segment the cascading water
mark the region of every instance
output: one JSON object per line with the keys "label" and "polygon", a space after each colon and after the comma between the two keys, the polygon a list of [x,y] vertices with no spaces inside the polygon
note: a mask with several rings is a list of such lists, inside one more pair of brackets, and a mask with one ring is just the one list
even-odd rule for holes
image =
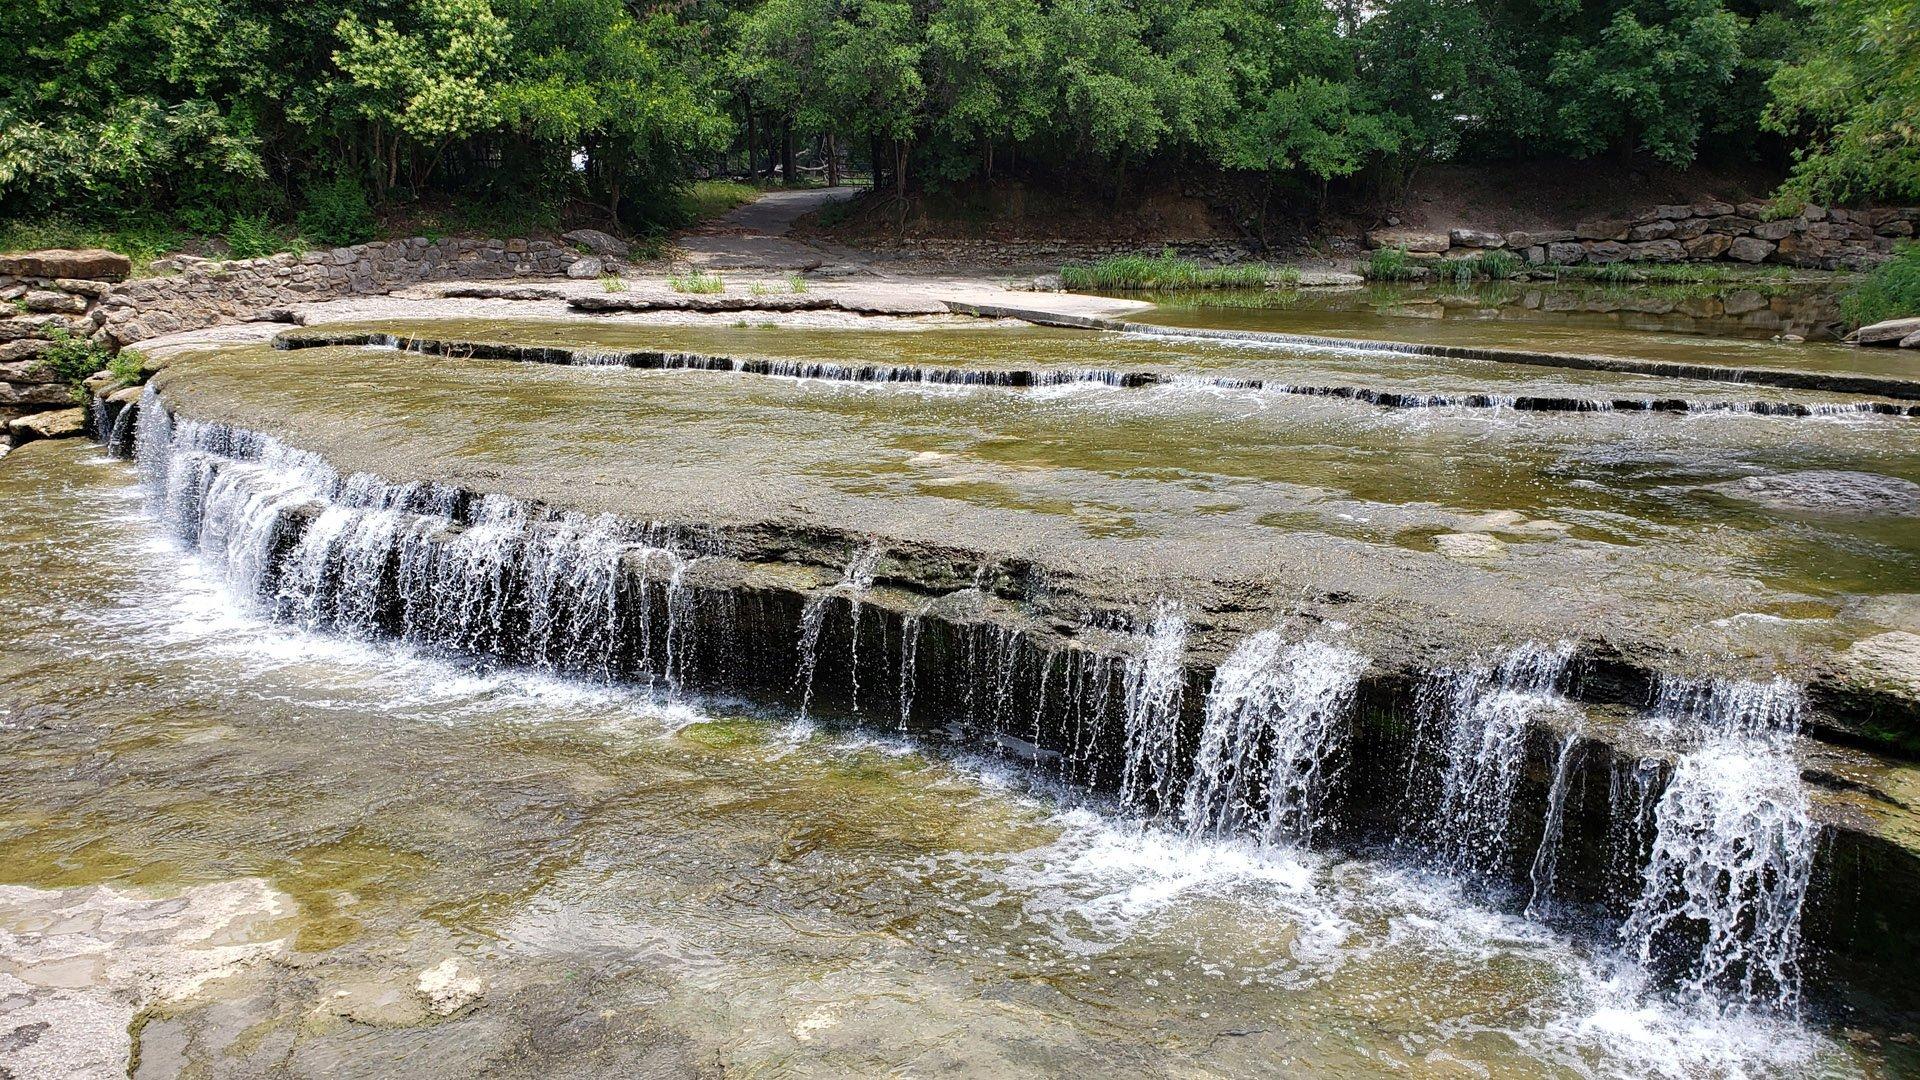
{"label": "cascading water", "polygon": [[[1542,715],[1566,707],[1559,692],[1572,654],[1571,642],[1550,646],[1530,643],[1514,649],[1496,668],[1455,670],[1436,674],[1421,691],[1418,740],[1409,762],[1417,772],[1409,778],[1409,802],[1432,804],[1426,821],[1409,822],[1402,835],[1427,847],[1443,866],[1463,878],[1495,883],[1507,877],[1511,855],[1510,817],[1524,762],[1529,724]],[[1425,794],[1417,771],[1430,745],[1440,757],[1439,791]]]}
{"label": "cascading water", "polygon": [[1579,729],[1571,729],[1563,737],[1547,798],[1547,809],[1541,837],[1528,875],[1532,890],[1526,909],[1528,917],[1538,917],[1544,913],[1552,898],[1565,819],[1567,795],[1581,741]]}
{"label": "cascading water", "polygon": [[1667,680],[1653,709],[1655,719],[1699,730],[1705,741],[1679,759],[1653,811],[1654,839],[1633,913],[1621,930],[1622,940],[1643,966],[1670,971],[1689,995],[1714,1007],[1741,1009],[1755,1006],[1790,1011],[1798,1005],[1801,911],[1810,885],[1818,836],[1791,748],[1804,706],[1800,690],[1781,678],[1770,682]]}
{"label": "cascading water", "polygon": [[1187,633],[1186,617],[1178,604],[1163,598],[1155,602],[1151,623],[1141,637],[1139,653],[1128,659],[1125,671],[1124,721],[1126,744],[1120,795],[1123,804],[1154,812],[1170,807],[1180,776],[1176,774]]}
{"label": "cascading water", "polygon": [[1324,826],[1323,803],[1350,730],[1350,709],[1366,660],[1350,650],[1316,641],[1287,645],[1277,631],[1265,630],[1248,636],[1216,671],[1208,696],[1199,746],[1185,792],[1182,815],[1188,833],[1197,838],[1251,833],[1265,843],[1287,842],[1308,845]]}
{"label": "cascading water", "polygon": [[850,625],[852,700],[854,711],[858,712],[858,652],[863,606],[862,597],[872,586],[883,549],[878,544],[870,544],[854,551],[838,583],[828,589],[815,592],[804,604],[801,617],[796,670],[796,684],[801,694],[800,720],[808,720],[812,700],[814,676],[818,663],[818,648],[830,601],[837,596],[847,600]]}

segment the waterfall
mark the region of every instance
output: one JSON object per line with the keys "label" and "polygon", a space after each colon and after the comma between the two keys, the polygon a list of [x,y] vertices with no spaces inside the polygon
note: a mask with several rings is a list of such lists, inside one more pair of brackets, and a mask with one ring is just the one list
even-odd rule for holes
{"label": "waterfall", "polygon": [[1669,680],[1662,685],[1654,710],[1654,720],[1689,725],[1705,737],[1698,747],[1680,758],[1653,811],[1654,837],[1639,896],[1620,936],[1643,966],[1674,968],[1683,990],[1698,1000],[1731,1009],[1755,1006],[1792,1010],[1799,1002],[1800,913],[1810,885],[1818,835],[1791,748],[1804,705],[1798,688],[1780,678],[1770,682]]}
{"label": "waterfall", "polygon": [[1126,661],[1124,698],[1125,762],[1120,791],[1122,803],[1155,812],[1168,807],[1177,780],[1176,765],[1187,631],[1184,613],[1178,604],[1163,598],[1154,603],[1151,623],[1140,637],[1138,653]]}
{"label": "waterfall", "polygon": [[815,592],[804,603],[801,617],[796,670],[796,685],[801,691],[800,719],[804,722],[809,716],[815,671],[818,663],[818,647],[830,600],[837,596],[847,599],[851,630],[850,661],[856,669],[852,676],[853,710],[858,711],[858,682],[857,667],[860,629],[863,606],[861,598],[872,586],[883,549],[877,544],[871,543],[854,551],[837,584]]}
{"label": "waterfall", "polygon": [[1564,822],[1567,792],[1581,738],[1580,731],[1576,728],[1566,732],[1556,758],[1554,772],[1547,798],[1547,809],[1541,837],[1528,875],[1532,890],[1525,912],[1531,919],[1543,914],[1552,895]]}
{"label": "waterfall", "polygon": [[914,701],[916,685],[919,640],[923,619],[928,607],[922,607],[905,615],[902,624],[900,662],[899,667],[898,710],[899,730],[906,731],[909,725]]}
{"label": "waterfall", "polygon": [[1186,789],[1182,815],[1188,832],[1195,837],[1251,833],[1265,843],[1288,842],[1310,844],[1316,831],[1324,827],[1323,802],[1336,771],[1334,766],[1350,732],[1350,709],[1365,659],[1350,650],[1315,641],[1287,645],[1277,631],[1267,630],[1249,635],[1217,669],[1207,699],[1199,745]]}
{"label": "waterfall", "polygon": [[[1425,800],[1433,805],[1426,822],[1409,822],[1402,835],[1418,839],[1452,872],[1470,879],[1495,882],[1505,877],[1511,858],[1510,815],[1525,760],[1526,738],[1530,722],[1542,714],[1566,707],[1558,692],[1572,654],[1571,642],[1548,646],[1531,643],[1516,648],[1492,670],[1477,668],[1439,672],[1421,690],[1416,745],[1409,764],[1417,770],[1425,747],[1434,746],[1442,760],[1439,789]],[[1412,775],[1409,784],[1409,803],[1418,799],[1420,776]]]}

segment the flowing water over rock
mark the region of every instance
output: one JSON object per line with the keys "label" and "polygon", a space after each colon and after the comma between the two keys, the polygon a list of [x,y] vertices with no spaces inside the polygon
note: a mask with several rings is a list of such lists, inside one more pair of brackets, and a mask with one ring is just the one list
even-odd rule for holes
{"label": "flowing water over rock", "polygon": [[[719,1061],[732,1070],[924,1068],[1029,1076],[1078,1070],[1323,1075],[1474,1064],[1495,1073],[1848,1075],[1870,1065],[1850,1044],[1765,1016],[1719,1018],[1627,988],[1607,954],[1472,902],[1444,882],[1378,862],[1325,859],[1290,846],[1141,826],[973,759],[924,759],[904,746],[824,732],[795,744],[782,724],[691,701],[668,707],[640,692],[437,658],[431,649],[309,633],[282,607],[277,576],[250,596],[221,543],[194,557],[174,544],[183,512],[156,531],[126,468],[69,446],[29,447],[0,470],[0,493],[29,509],[0,521],[0,555],[39,589],[13,594],[0,662],[12,694],[0,736],[11,762],[0,839],[9,866],[44,890],[108,881],[159,892],[257,870],[297,908],[282,926],[299,962],[257,961],[149,1017],[137,1032],[143,1063],[253,1076],[273,1062],[301,1075],[357,1064],[463,1074],[506,1058],[561,1073],[584,1067],[672,1075]],[[1313,730],[1333,731],[1359,661],[1322,642],[1259,640],[1206,695],[1208,715],[1251,735],[1294,778],[1312,777]],[[399,505],[293,458],[277,459],[310,486],[255,471],[257,492],[319,491],[375,515]],[[1163,701],[1180,616],[1163,608],[1141,632],[1137,701]],[[534,577],[591,611],[594,574],[566,557],[596,526],[552,520],[556,573]],[[482,567],[533,565],[474,554],[538,523],[495,505],[456,509],[485,539],[465,550]],[[174,506],[210,505],[175,477],[210,437],[180,424],[181,454],[148,483]],[[1200,768],[1281,820],[1302,803]],[[1259,762],[1259,752],[1222,735],[1221,761]],[[442,609],[485,608],[494,584]],[[74,767],[106,769],[76,788]]]}
{"label": "flowing water over rock", "polygon": [[[1878,971],[1905,946],[1874,951],[1913,859],[1898,845],[1898,769],[1806,746],[1800,730],[1875,732],[1846,691],[1746,676],[1808,667],[1848,631],[1853,591],[1912,575],[1911,536],[1828,517],[1784,529],[1778,516],[1706,502],[1693,487],[1788,456],[1913,471],[1904,419],[1598,417],[1467,425],[1446,408],[1419,422],[1200,394],[989,386],[959,396],[748,375],[492,365],[346,350],[223,354],[179,363],[132,415],[133,468],[41,447],[9,460],[0,481],[73,494],[40,516],[0,518],[0,542],[72,595],[16,625],[20,730],[66,730],[66,639],[164,685],[199,725],[232,731],[225,757],[143,737],[152,694],[130,694],[74,738],[127,759],[186,754],[182,816],[204,812],[207,760],[242,763],[280,822],[232,872],[195,846],[160,843],[141,881],[220,880],[256,870],[302,905],[296,948],[342,968],[337,978],[264,969],[158,1036],[192,1054],[245,1057],[218,1015],[324,1060],[347,1027],[282,1022],[312,1012],[258,1002],[321,994],[322,1014],[436,1045],[513,1046],[529,1023],[570,1031],[541,1052],[560,1066],[605,1056],[589,1003],[608,994],[647,1032],[653,1072],[710,1060],[730,1069],[1344,1073],[1465,1066],[1490,1073],[1846,1075],[1889,1058],[1824,1036],[1843,964]],[[40,868],[49,812],[95,845],[127,818],[60,786],[67,758],[19,786],[21,865]],[[146,579],[205,572],[127,605],[87,561],[133,542]],[[1694,648],[1723,652],[1735,673],[1678,679],[1656,665]],[[315,846],[340,880],[309,881],[264,853]],[[203,605],[217,630],[168,639],[180,602]],[[61,514],[95,521],[78,554],[52,538]],[[333,754],[329,788],[279,757]],[[311,821],[268,796],[288,785],[316,803]],[[1660,463],[1640,487],[1620,482],[1619,460]],[[34,888],[68,887],[61,872],[32,870]],[[114,806],[143,792],[109,778]]]}

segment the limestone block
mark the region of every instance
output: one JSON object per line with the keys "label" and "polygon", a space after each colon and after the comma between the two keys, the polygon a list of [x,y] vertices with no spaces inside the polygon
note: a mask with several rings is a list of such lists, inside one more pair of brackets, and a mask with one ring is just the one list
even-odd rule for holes
{"label": "limestone block", "polygon": [[131,259],[125,255],[101,249],[48,249],[37,251],[0,255],[0,274],[51,279],[70,278],[106,281],[124,280],[131,273]]}
{"label": "limestone block", "polygon": [[1775,244],[1766,240],[1751,236],[1740,236],[1733,239],[1728,248],[1727,256],[1735,260],[1752,263],[1758,263],[1766,260],[1775,251]]}

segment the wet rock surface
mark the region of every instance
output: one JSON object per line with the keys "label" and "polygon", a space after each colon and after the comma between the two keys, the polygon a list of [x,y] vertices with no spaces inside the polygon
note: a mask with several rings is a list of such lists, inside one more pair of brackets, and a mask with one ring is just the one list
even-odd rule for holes
{"label": "wet rock surface", "polygon": [[1785,510],[1821,514],[1920,516],[1920,485],[1905,479],[1870,473],[1833,470],[1809,470],[1798,472],[1748,477],[1707,487],[1720,494]]}

